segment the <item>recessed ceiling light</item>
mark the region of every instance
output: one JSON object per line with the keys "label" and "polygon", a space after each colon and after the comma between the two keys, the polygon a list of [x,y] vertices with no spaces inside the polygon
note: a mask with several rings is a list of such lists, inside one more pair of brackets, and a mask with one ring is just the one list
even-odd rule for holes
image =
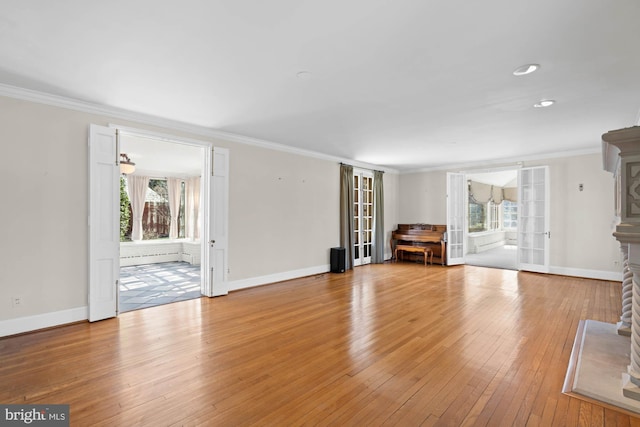
{"label": "recessed ceiling light", "polygon": [[555,102],[555,100],[542,100],[535,104],[534,103],[534,107],[539,108],[548,107],[554,104]]}
{"label": "recessed ceiling light", "polygon": [[517,68],[513,71],[513,75],[518,76],[526,75],[532,73],[540,68],[540,64],[526,64]]}

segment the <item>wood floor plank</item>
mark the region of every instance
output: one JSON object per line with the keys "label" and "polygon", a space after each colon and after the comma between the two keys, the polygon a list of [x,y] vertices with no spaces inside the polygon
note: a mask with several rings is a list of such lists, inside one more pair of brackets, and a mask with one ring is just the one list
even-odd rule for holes
{"label": "wood floor plank", "polygon": [[70,404],[72,425],[235,425],[462,425],[595,426],[640,425],[640,418],[561,394],[562,386],[578,324],[584,318],[614,323],[620,318],[621,283],[467,266],[445,267],[407,263],[362,266],[342,274],[323,274],[230,293],[227,297],[194,300],[125,313],[119,317],[91,324],[82,323],[0,339],[0,403]]}

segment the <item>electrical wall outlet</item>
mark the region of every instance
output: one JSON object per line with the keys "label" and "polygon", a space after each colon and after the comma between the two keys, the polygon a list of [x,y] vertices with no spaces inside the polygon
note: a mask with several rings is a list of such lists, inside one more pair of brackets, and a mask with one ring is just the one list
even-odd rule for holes
{"label": "electrical wall outlet", "polygon": [[15,308],[21,307],[23,304],[23,298],[20,296],[16,296],[12,297],[12,306]]}

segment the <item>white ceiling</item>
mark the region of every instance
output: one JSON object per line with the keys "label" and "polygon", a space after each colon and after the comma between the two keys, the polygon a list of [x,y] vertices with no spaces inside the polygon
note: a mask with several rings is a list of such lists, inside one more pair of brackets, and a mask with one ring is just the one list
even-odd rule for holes
{"label": "white ceiling", "polygon": [[[107,2],[3,0],[0,12],[0,83],[130,110],[344,158],[403,170],[518,159],[564,151],[597,152],[602,132],[636,124],[640,107],[640,2],[636,0],[441,1],[413,0],[329,0],[319,1],[281,0],[187,0],[172,2],[112,0]],[[543,67],[534,74],[517,78],[511,74],[517,66],[537,62]],[[533,109],[532,105],[545,97],[558,101],[553,107]]]}
{"label": "white ceiling", "polygon": [[465,179],[482,183],[502,187],[517,187],[517,170],[505,170],[482,173],[471,173],[465,174]]}
{"label": "white ceiling", "polygon": [[140,175],[158,178],[201,176],[204,163],[204,149],[200,147],[129,135],[124,134],[120,139],[120,152],[128,155],[130,159],[135,165],[134,175]]}

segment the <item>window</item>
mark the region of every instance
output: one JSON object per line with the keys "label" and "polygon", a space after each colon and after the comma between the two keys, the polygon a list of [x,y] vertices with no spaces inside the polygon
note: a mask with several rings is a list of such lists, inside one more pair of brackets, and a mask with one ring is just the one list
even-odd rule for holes
{"label": "window", "polygon": [[486,204],[479,203],[475,202],[470,196],[468,205],[469,211],[469,225],[468,230],[470,233],[477,232],[486,231]]}
{"label": "window", "polygon": [[500,205],[491,202],[483,203],[476,203],[471,197],[469,198],[468,209],[469,221],[468,232],[473,233],[494,230],[498,230],[502,228],[501,213]]}
{"label": "window", "polygon": [[[169,234],[171,218],[169,204],[167,180],[151,178],[149,181],[145,202],[142,220],[143,240],[147,240],[169,238]],[[181,184],[179,213],[178,218],[178,238],[185,238],[185,184],[183,180]],[[127,234],[127,240],[130,240],[133,216],[134,215],[130,214],[130,221]]]}
{"label": "window", "polygon": [[502,201],[503,226],[504,229],[517,229],[517,203],[506,200]]}
{"label": "window", "polygon": [[489,209],[488,228],[490,230],[496,230],[500,229],[500,207],[501,206],[489,201],[488,205]]}

